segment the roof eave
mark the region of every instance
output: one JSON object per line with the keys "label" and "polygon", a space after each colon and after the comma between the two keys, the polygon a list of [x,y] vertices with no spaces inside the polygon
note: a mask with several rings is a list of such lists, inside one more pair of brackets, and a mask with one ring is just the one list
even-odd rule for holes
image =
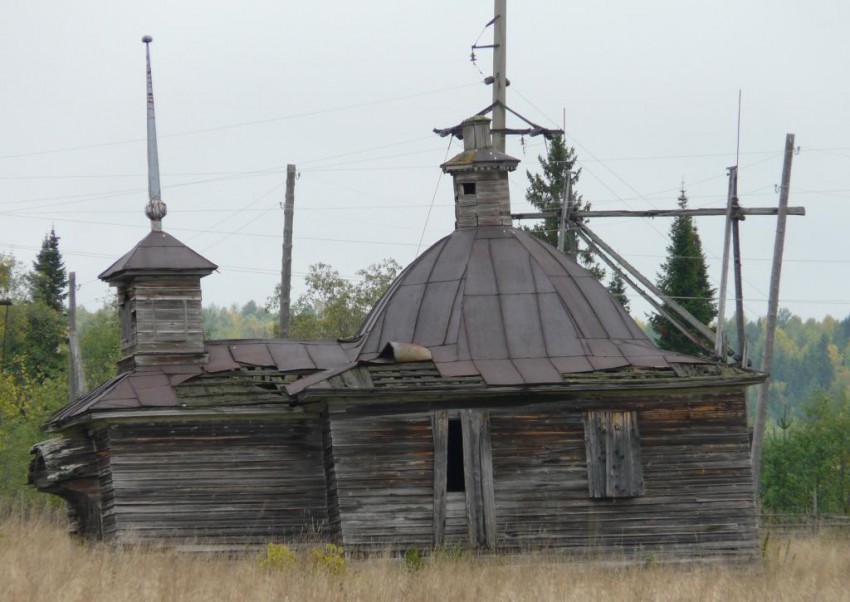
{"label": "roof eave", "polygon": [[568,395],[573,393],[668,390],[690,390],[702,388],[717,388],[746,387],[762,383],[769,375],[759,372],[748,372],[744,374],[721,376],[686,377],[674,376],[662,378],[648,378],[633,382],[612,381],[602,382],[508,385],[488,385],[456,387],[451,385],[426,386],[397,388],[384,387],[378,388],[347,388],[331,387],[311,388],[320,382],[327,383],[327,379],[314,382],[290,393],[298,404],[338,397],[349,397],[386,398],[404,394],[404,398],[418,397],[425,398],[434,396],[445,399],[448,393],[453,393],[452,399],[458,400],[466,398],[489,397],[495,399],[505,398],[516,399],[517,394],[549,396]]}

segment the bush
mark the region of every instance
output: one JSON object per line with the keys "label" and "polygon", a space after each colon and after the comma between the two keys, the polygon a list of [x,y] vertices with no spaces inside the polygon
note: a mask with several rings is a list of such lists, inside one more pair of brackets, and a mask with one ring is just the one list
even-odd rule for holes
{"label": "bush", "polygon": [[296,553],[290,549],[287,545],[283,544],[267,543],[265,556],[261,556],[259,560],[259,565],[264,568],[273,569],[284,569],[295,565],[298,560]]}
{"label": "bush", "polygon": [[325,544],[324,546],[312,548],[310,554],[310,563],[314,569],[325,571],[331,574],[338,575],[346,571],[346,563],[342,546],[331,544]]}

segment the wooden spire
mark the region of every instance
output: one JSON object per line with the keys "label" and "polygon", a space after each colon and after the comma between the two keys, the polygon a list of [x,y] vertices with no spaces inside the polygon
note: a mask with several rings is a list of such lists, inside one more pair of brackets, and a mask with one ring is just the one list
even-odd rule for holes
{"label": "wooden spire", "polygon": [[162,231],[162,220],[167,213],[166,205],[161,199],[159,168],[153,91],[152,86],[152,75],[149,45],[152,41],[152,36],[146,35],[141,39],[146,48],[147,109],[147,144],[149,191],[149,200],[145,209],[146,216],[151,220],[151,228],[155,231]]}

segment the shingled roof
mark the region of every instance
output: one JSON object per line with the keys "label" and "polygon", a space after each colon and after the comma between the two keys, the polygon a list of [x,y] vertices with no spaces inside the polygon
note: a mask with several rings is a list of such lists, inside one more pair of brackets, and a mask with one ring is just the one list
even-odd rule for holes
{"label": "shingled roof", "polygon": [[99,275],[100,280],[111,281],[139,271],[150,273],[161,272],[199,273],[208,274],[217,268],[217,265],[209,261],[166,232],[159,230],[153,230],[128,252]]}
{"label": "shingled roof", "polygon": [[669,368],[674,363],[701,364],[706,360],[658,349],[604,287],[588,271],[531,234],[509,227],[458,229],[425,252],[399,276],[368,317],[360,331],[358,361],[375,360],[390,342],[414,343],[428,348],[442,376],[481,375],[489,385],[562,383],[564,374],[631,367],[648,368]]}

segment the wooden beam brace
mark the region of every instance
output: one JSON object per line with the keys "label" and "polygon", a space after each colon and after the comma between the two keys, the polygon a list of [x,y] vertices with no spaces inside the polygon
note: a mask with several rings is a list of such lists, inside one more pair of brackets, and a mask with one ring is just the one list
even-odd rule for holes
{"label": "wooden beam brace", "polygon": [[626,273],[591,240],[585,236],[579,230],[579,235],[583,238],[593,252],[605,262],[608,267],[618,274],[622,279],[660,314],[670,322],[692,342],[708,353],[712,355],[712,349],[690,331],[669,312],[665,310],[663,304],[660,303],[630,278],[630,276]]}
{"label": "wooden beam brace", "polygon": [[[727,208],[702,208],[700,209],[678,209],[664,210],[660,209],[646,210],[609,210],[571,211],[571,216],[575,218],[628,217],[670,217],[689,216],[693,217],[716,216],[727,216]],[[746,215],[763,216],[778,215],[778,208],[773,207],[765,208],[737,208],[734,217],[741,220]],[[560,211],[545,212],[515,213],[510,214],[513,219],[537,219],[556,218],[560,217]],[[786,215],[806,216],[805,207],[788,207]]]}
{"label": "wooden beam brace", "polygon": [[591,241],[612,257],[637,280],[672,310],[696,329],[699,333],[710,341],[714,342],[715,334],[711,330],[677,302],[665,294],[628,262],[595,234],[584,223],[576,222],[577,231],[587,242]]}

